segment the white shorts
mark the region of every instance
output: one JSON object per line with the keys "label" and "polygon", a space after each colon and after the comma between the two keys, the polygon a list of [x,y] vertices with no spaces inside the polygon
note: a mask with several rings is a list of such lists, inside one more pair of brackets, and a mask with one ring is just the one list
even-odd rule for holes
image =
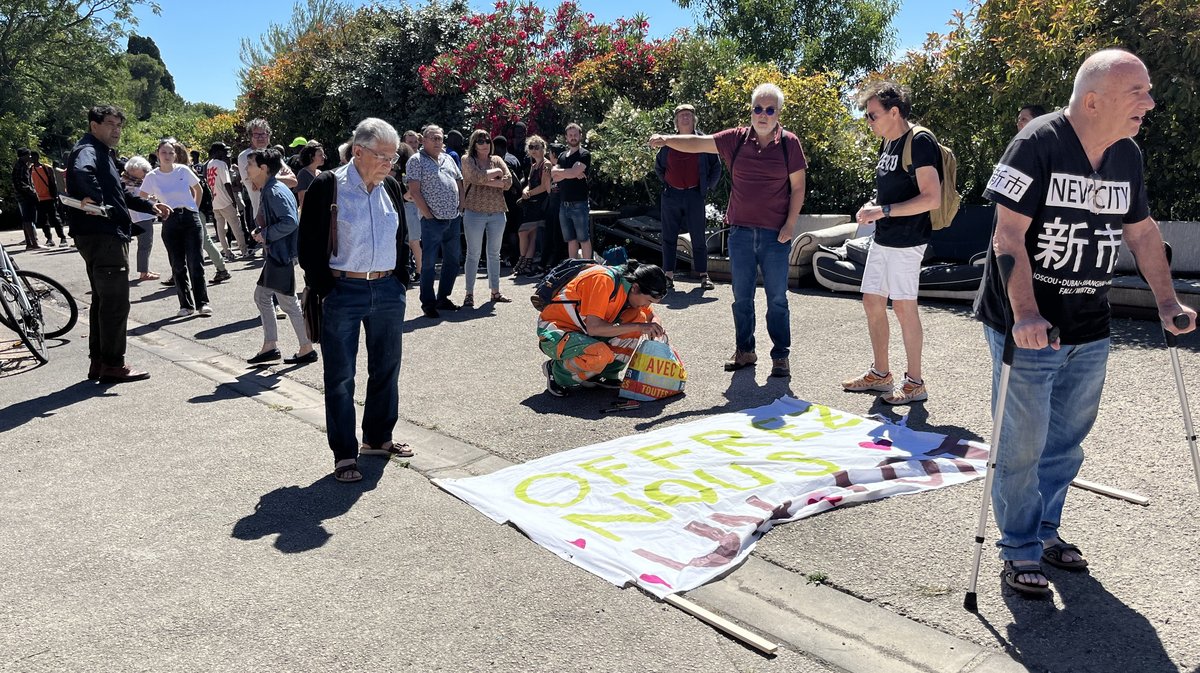
{"label": "white shorts", "polygon": [[927,245],[899,248],[883,246],[872,243],[869,250],[860,289],[863,294],[879,295],[896,300],[914,300],[918,298],[919,277],[921,265]]}

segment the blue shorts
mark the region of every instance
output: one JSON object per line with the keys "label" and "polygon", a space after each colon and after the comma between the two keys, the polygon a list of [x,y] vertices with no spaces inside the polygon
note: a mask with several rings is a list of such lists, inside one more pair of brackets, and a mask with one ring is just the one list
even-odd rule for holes
{"label": "blue shorts", "polygon": [[585,242],[590,242],[590,209],[587,201],[564,202],[560,206],[560,225],[564,240],[568,241]]}

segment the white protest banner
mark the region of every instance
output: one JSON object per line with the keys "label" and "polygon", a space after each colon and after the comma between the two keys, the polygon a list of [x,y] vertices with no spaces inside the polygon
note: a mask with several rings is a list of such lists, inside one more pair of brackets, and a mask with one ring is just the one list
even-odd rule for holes
{"label": "white protest banner", "polygon": [[631,581],[659,597],[695,588],[730,570],[748,555],[759,537],[776,524],[797,520],[842,505],[938,488],[982,477],[988,454],[983,446],[871,420],[793,398],[782,398],[769,405],[736,413],[729,413],[560,453],[478,477],[434,480],[436,484],[500,523],[511,522],[537,543],[569,561],[619,586]]}

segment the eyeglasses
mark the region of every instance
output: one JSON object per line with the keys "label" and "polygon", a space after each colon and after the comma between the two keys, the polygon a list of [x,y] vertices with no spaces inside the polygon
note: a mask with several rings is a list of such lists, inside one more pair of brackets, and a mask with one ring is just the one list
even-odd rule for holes
{"label": "eyeglasses", "polygon": [[254,132],[250,135],[255,138],[269,138],[271,133],[267,132]]}
{"label": "eyeglasses", "polygon": [[372,154],[377,159],[381,161],[387,161],[390,165],[394,165],[398,162],[400,158],[399,154],[393,154],[390,158],[383,154],[379,153],[364,145],[359,145],[363,150]]}
{"label": "eyeglasses", "polygon": [[881,115],[873,112],[865,112],[865,118],[871,122],[876,122]]}
{"label": "eyeglasses", "polygon": [[756,105],[752,108],[753,114],[758,115],[766,114],[768,116],[774,116],[777,110],[775,106],[769,106],[765,107],[758,105]]}
{"label": "eyeglasses", "polygon": [[476,146],[477,145],[482,145],[491,144],[491,140],[487,138],[480,138],[475,141]]}
{"label": "eyeglasses", "polygon": [[528,147],[529,150],[541,150],[546,149],[544,145],[537,144],[533,144]]}
{"label": "eyeglasses", "polygon": [[666,291],[650,291],[648,290],[644,293],[648,296],[653,300],[657,300],[661,299],[666,296]]}

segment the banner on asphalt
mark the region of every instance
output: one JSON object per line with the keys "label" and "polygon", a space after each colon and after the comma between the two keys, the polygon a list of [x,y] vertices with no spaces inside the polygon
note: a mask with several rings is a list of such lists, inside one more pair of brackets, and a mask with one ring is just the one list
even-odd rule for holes
{"label": "banner on asphalt", "polygon": [[433,482],[499,523],[511,522],[539,544],[563,558],[615,584],[633,582],[659,597],[695,588],[732,569],[750,553],[759,537],[773,526],[810,516],[841,505],[936,489],[982,477],[988,456],[985,446],[865,418],[786,396],[767,406],[712,417],[559,453],[483,476],[458,479],[437,479]]}

